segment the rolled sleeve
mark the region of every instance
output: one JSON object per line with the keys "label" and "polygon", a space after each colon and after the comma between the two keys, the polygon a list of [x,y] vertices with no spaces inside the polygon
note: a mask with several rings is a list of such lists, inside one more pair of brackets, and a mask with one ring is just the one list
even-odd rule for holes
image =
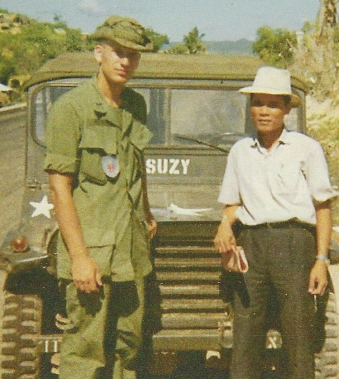
{"label": "rolled sleeve", "polygon": [[79,159],[73,159],[63,155],[51,153],[48,153],[45,158],[44,165],[44,170],[47,171],[56,171],[62,173],[70,173],[72,174],[78,171],[79,167],[80,161]]}
{"label": "rolled sleeve", "polygon": [[46,140],[47,150],[44,162],[44,171],[54,171],[62,173],[74,173],[78,170],[80,162],[78,145],[79,147],[80,133],[80,119],[74,108],[64,99],[53,104],[48,116],[46,134]]}
{"label": "rolled sleeve", "polygon": [[328,173],[328,169],[327,164],[321,145],[316,141],[312,141],[314,142],[312,147],[309,151],[309,155],[306,167],[306,172],[305,174],[308,185],[308,187],[314,203],[317,204],[324,202],[338,196],[338,192],[333,189],[331,185]]}

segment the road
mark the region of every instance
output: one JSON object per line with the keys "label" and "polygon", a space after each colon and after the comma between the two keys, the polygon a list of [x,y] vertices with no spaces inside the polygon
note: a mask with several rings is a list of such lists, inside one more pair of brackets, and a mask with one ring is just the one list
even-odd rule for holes
{"label": "road", "polygon": [[7,233],[18,225],[21,209],[24,184],[24,176],[25,166],[24,162],[25,148],[25,110],[6,112],[0,109],[0,244],[2,243]]}

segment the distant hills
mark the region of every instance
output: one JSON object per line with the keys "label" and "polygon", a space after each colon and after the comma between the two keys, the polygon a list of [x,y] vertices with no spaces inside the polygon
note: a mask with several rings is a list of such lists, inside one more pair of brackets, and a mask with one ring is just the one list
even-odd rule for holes
{"label": "distant hills", "polygon": [[237,41],[203,41],[207,48],[207,51],[213,53],[236,54],[253,55],[253,42],[246,39],[241,39]]}
{"label": "distant hills", "polygon": [[[213,53],[230,54],[253,55],[253,42],[246,39],[239,39],[241,40],[233,41],[202,41],[206,46],[208,52]],[[165,45],[160,49],[165,50],[174,45],[178,44],[180,42],[172,42],[167,45]]]}

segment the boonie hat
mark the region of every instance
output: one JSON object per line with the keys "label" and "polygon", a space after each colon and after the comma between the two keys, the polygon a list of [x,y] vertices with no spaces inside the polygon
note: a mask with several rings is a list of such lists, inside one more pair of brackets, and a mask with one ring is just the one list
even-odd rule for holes
{"label": "boonie hat", "polygon": [[245,87],[239,90],[241,93],[246,94],[259,93],[277,95],[283,95],[290,96],[291,100],[291,107],[297,107],[301,105],[301,98],[293,93],[292,93],[290,77],[290,73],[288,70],[267,66],[265,66],[258,69],[256,76],[253,83],[251,87]]}
{"label": "boonie hat", "polygon": [[98,27],[91,37],[96,40],[100,40],[102,39],[111,41],[117,43],[122,46],[136,50],[141,51],[153,51],[153,45],[150,39],[146,35],[145,28],[139,23],[134,19],[121,16],[110,16],[104,23]]}

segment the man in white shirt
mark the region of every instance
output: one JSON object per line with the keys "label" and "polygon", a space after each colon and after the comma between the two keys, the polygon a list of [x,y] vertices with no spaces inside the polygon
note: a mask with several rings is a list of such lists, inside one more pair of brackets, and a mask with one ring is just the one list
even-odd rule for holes
{"label": "man in white shirt", "polygon": [[[249,264],[249,271],[243,275],[244,288],[234,296],[234,340],[231,371],[231,379],[260,379],[266,335],[266,315],[269,300],[273,295],[278,305],[283,341],[283,348],[286,354],[286,378],[291,379],[314,379],[314,346],[313,341],[314,295],[323,295],[327,286],[328,251],[332,227],[330,203],[332,198],[337,195],[330,184],[327,166],[320,144],[308,136],[284,129],[284,117],[292,108],[300,105],[301,99],[291,92],[290,72],[272,67],[262,67],[258,71],[252,86],[241,89],[240,92],[251,95],[251,111],[252,121],[257,131],[257,138],[243,138],[231,148],[219,199],[225,206],[221,223],[214,241],[215,246],[221,254],[231,254],[239,244],[243,247]],[[234,224],[240,225],[240,232],[235,237]]]}

